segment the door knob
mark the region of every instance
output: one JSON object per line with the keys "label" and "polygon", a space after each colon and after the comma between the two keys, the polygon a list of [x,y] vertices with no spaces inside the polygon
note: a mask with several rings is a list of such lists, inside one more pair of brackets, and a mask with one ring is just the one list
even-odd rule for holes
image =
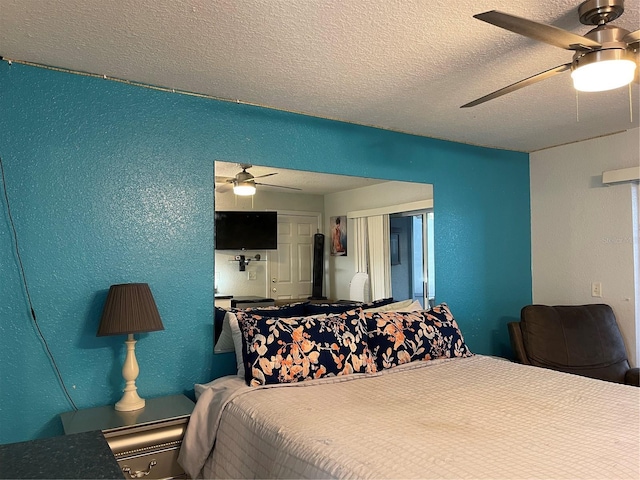
{"label": "door knob", "polygon": [[273,277],[271,281],[273,282],[271,283],[277,283],[277,278]]}

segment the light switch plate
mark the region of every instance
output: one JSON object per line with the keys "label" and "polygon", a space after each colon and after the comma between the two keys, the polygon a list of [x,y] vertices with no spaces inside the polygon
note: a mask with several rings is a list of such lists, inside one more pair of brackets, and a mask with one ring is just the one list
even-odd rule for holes
{"label": "light switch plate", "polygon": [[602,286],[601,282],[593,282],[591,286],[591,296],[601,298],[602,296]]}

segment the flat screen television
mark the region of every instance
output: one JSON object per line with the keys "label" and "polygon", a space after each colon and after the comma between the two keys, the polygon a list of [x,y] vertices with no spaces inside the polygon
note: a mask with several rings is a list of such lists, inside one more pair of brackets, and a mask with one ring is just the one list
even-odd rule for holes
{"label": "flat screen television", "polygon": [[216,250],[264,250],[277,249],[277,212],[239,211],[215,211],[215,233],[214,244]]}

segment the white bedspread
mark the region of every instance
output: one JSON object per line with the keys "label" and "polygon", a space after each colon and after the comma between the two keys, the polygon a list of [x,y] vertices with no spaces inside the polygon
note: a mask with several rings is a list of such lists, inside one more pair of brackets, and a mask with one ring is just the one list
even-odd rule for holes
{"label": "white bedspread", "polygon": [[238,377],[226,377],[196,388],[200,395],[186,433],[179,460],[191,477],[222,478],[288,477],[293,478],[552,478],[587,479],[640,478],[640,388],[620,385],[518,364],[483,356],[430,362],[416,362],[375,375],[345,380],[328,379],[281,387],[249,388]]}

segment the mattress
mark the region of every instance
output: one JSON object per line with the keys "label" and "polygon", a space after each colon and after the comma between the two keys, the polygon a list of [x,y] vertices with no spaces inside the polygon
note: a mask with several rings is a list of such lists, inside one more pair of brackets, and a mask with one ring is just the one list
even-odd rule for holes
{"label": "mattress", "polygon": [[179,460],[191,477],[218,478],[497,478],[640,478],[640,389],[477,355],[469,358],[415,362],[371,375],[357,375],[258,388],[246,386],[240,377],[225,377],[197,388],[198,400],[186,432]]}

